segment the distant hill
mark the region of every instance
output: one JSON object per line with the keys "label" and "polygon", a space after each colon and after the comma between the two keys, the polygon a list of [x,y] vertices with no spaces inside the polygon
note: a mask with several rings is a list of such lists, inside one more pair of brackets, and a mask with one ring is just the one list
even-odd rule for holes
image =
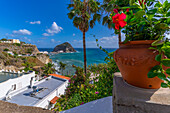
{"label": "distant hill", "polygon": [[16,69],[19,68],[23,67],[23,63],[27,62],[32,63],[36,64],[34,65],[37,66],[43,66],[47,63],[52,61],[51,60],[48,55],[39,53],[39,51],[36,46],[37,45],[25,44],[16,44],[4,43],[0,43],[0,69],[4,69],[6,67],[14,66]]}
{"label": "distant hill", "polygon": [[39,54],[39,51],[35,45],[27,44],[16,44],[4,43],[0,43],[0,52],[3,52],[5,50],[11,51],[17,54],[35,54],[35,56],[38,52]]}
{"label": "distant hill", "polygon": [[53,53],[67,53],[76,52],[76,50],[72,47],[70,43],[66,42],[65,43],[58,45],[54,48]]}

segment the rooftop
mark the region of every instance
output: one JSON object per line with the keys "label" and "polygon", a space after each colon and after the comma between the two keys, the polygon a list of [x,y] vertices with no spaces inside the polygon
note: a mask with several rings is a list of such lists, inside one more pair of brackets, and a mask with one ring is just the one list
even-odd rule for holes
{"label": "rooftop", "polygon": [[64,80],[59,78],[53,77],[50,78],[52,79],[44,80],[40,81],[40,83],[33,86],[36,86],[40,88],[46,88],[43,90],[35,96],[33,97],[29,96],[31,95],[29,94],[33,92],[33,89],[31,88],[27,88],[18,94],[17,94],[13,96],[12,96],[11,100],[9,100],[6,102],[15,103],[19,105],[29,106],[33,106],[37,103],[43,98],[49,94],[62,84],[66,81]]}

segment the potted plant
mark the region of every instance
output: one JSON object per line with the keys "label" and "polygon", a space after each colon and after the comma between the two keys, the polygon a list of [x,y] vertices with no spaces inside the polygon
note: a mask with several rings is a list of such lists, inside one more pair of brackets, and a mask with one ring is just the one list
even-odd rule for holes
{"label": "potted plant", "polygon": [[[159,86],[166,87],[170,87],[170,82],[167,76],[170,75],[170,44],[169,40],[166,36],[170,30],[170,4],[167,0],[163,3],[155,0],[130,0],[129,6],[125,7],[121,7],[117,6],[113,11],[110,17],[112,18],[113,23],[112,25],[115,30],[115,34],[118,34],[119,38],[119,49],[115,51],[114,56],[115,61],[118,66],[124,80],[128,83],[135,86],[143,88],[156,89],[161,87]],[[125,33],[126,38],[122,43],[121,41],[121,32]]]}

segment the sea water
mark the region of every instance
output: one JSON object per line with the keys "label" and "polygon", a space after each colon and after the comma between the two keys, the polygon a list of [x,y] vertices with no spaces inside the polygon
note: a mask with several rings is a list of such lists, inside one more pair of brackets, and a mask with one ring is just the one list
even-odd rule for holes
{"label": "sea water", "polygon": [[[72,74],[76,71],[74,70],[76,69],[72,68],[72,65],[74,65],[78,66],[83,67],[84,63],[83,60],[84,62],[83,56],[84,58],[83,49],[81,48],[76,48],[74,49],[78,52],[70,53],[66,53],[54,54],[50,55],[50,57],[55,65],[56,70],[59,70],[59,62],[63,62],[63,63],[67,64],[65,69],[64,74]],[[86,49],[87,59],[87,66],[92,64],[107,63],[104,60],[107,55],[107,54],[98,48],[88,48]],[[39,48],[39,51],[48,51],[49,53],[53,51],[53,48]],[[106,48],[106,51],[111,52],[115,51],[117,49],[113,48]]]}

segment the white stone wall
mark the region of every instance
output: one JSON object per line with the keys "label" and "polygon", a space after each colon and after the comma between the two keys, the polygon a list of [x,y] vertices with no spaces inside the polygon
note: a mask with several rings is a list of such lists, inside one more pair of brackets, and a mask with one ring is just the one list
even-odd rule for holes
{"label": "white stone wall", "polygon": [[21,42],[17,39],[13,39],[12,42],[13,43],[19,43]]}
{"label": "white stone wall", "polygon": [[31,77],[35,77],[35,72],[32,72],[32,73],[24,75],[21,76],[13,79],[10,79],[1,83],[0,84],[0,98],[4,98],[8,92],[8,91],[13,87],[11,86],[16,84],[16,90],[10,92],[12,93],[15,92],[17,92],[17,90],[19,90],[30,85],[30,83]]}
{"label": "white stone wall", "polygon": [[48,107],[50,103],[50,102],[56,95],[57,90],[54,90],[54,91],[50,93],[50,94],[45,97],[34,106],[44,108],[48,109]]}
{"label": "white stone wall", "polygon": [[68,83],[68,79],[65,83],[64,81],[64,85],[63,83],[59,88],[58,86],[58,92],[57,93],[59,94],[56,94],[60,97],[61,94],[62,96],[65,92],[65,88],[66,90]]}

